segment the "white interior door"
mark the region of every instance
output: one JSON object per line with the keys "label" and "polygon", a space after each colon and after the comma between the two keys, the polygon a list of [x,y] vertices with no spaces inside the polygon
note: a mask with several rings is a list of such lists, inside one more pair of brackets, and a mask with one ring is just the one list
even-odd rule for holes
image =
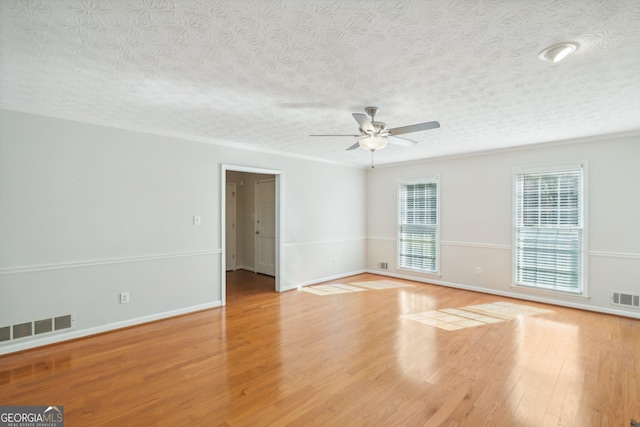
{"label": "white interior door", "polygon": [[272,276],[275,276],[275,179],[269,179],[256,181],[256,225],[256,272]]}
{"label": "white interior door", "polygon": [[226,271],[231,271],[236,269],[236,183],[226,183],[225,202],[225,244],[226,248],[225,257]]}

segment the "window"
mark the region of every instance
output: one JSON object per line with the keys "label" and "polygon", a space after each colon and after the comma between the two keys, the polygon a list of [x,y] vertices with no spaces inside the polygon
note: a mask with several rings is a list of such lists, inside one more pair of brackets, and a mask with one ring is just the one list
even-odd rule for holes
{"label": "window", "polygon": [[579,294],[583,293],[583,171],[581,164],[563,168],[532,171],[515,171],[515,235],[514,250],[515,262],[515,284],[543,289]]}
{"label": "window", "polygon": [[438,272],[438,238],[439,232],[438,227],[438,183],[436,178],[432,178],[415,181],[404,181],[400,182],[399,197],[399,267],[433,273]]}

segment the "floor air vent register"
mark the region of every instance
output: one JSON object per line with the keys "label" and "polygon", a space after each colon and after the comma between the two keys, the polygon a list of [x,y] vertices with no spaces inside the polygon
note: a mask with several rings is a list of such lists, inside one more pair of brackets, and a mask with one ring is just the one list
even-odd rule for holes
{"label": "floor air vent register", "polygon": [[0,342],[4,342],[27,337],[44,334],[71,328],[73,323],[73,319],[71,314],[67,315],[18,324],[8,326],[0,327]]}

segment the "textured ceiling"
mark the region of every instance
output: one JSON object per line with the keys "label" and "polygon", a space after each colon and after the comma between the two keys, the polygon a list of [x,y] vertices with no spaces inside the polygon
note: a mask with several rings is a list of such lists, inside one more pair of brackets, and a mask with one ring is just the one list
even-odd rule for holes
{"label": "textured ceiling", "polygon": [[[376,118],[394,127],[438,119],[442,128],[406,135],[420,143],[412,148],[390,146],[376,153],[376,165],[596,135],[640,130],[640,0],[451,0],[391,1],[369,0],[229,0],[225,1],[189,0],[0,0],[0,108],[231,145],[256,148],[366,167],[371,157],[365,150],[344,151],[356,141],[352,138],[311,138],[309,134],[355,134],[358,126],[350,114],[372,104],[381,108]],[[561,63],[553,64],[537,60],[538,51],[561,40],[578,42],[581,49]]]}

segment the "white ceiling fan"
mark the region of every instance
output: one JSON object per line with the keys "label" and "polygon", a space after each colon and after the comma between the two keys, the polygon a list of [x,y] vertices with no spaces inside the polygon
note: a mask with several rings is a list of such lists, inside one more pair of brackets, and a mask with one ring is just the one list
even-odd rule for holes
{"label": "white ceiling fan", "polygon": [[397,136],[399,135],[427,130],[441,127],[438,121],[434,121],[399,127],[389,129],[385,122],[375,121],[375,116],[380,109],[377,107],[365,107],[366,114],[358,113],[352,113],[352,115],[359,125],[359,130],[360,134],[354,135],[309,135],[312,136],[323,136],[328,137],[345,136],[361,138],[358,142],[347,148],[347,151],[355,149],[359,147],[372,152],[372,169],[373,167],[373,153],[377,150],[384,148],[389,143],[402,146],[413,146],[418,142]]}

